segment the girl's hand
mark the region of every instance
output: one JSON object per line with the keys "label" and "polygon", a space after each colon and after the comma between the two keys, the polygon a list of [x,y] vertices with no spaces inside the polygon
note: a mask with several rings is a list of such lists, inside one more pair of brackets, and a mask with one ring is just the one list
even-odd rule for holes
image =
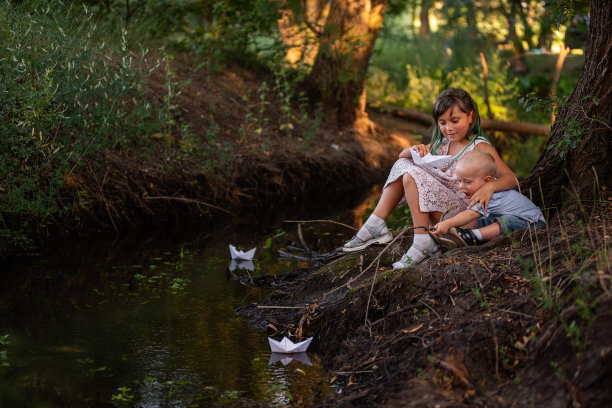
{"label": "girl's hand", "polygon": [[476,204],[478,204],[476,211],[480,210],[484,205],[484,212],[487,212],[489,202],[492,196],[495,191],[495,185],[491,182],[485,184],[477,191],[472,195],[471,200],[467,208],[470,209]]}
{"label": "girl's hand", "polygon": [[402,150],[399,155],[399,158],[412,159],[411,151],[413,148],[414,147],[409,147]]}
{"label": "girl's hand", "polygon": [[422,157],[429,153],[431,153],[430,148],[430,146],[425,144],[421,144],[412,147],[409,149],[417,151],[419,153],[420,157]]}

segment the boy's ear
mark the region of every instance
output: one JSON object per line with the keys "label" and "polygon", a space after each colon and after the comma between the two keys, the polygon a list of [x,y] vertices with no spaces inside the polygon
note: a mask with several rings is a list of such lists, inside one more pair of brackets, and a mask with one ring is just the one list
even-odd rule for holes
{"label": "boy's ear", "polygon": [[487,183],[493,181],[493,177],[489,175],[487,175],[486,177],[485,175],[484,181]]}

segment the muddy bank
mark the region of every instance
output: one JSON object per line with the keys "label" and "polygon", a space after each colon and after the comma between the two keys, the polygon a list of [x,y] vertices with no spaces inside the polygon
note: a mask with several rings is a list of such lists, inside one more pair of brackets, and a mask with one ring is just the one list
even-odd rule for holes
{"label": "muddy bank", "polygon": [[323,357],[331,373],[329,381],[336,391],[323,406],[415,406],[535,406],[558,407],[575,406],[604,407],[612,400],[609,378],[612,373],[612,309],[610,277],[610,201],[586,218],[591,221],[585,227],[574,211],[554,216],[548,227],[532,233],[519,231],[476,248],[459,248],[416,266],[400,270],[390,269],[391,262],[399,257],[410,243],[410,237],[402,237],[388,247],[381,246],[341,257],[282,286],[260,305],[302,307],[302,309],[262,308],[252,305],[236,311],[270,335],[315,336],[310,349]]}
{"label": "muddy bank", "polygon": [[[182,140],[175,135],[155,133],[147,146],[136,146],[129,151],[105,150],[83,157],[70,173],[64,177],[65,188],[58,193],[58,199],[67,210],[65,214],[40,222],[41,228],[33,227],[41,244],[53,238],[66,236],[77,237],[98,232],[123,232],[144,224],[159,225],[182,222],[207,224],[212,221],[307,203],[313,205],[358,197],[386,176],[388,170],[412,135],[409,129],[390,130],[381,121],[372,134],[363,135],[339,130],[317,121],[315,108],[294,105],[292,115],[302,117],[305,125],[312,125],[314,133],[307,137],[301,128],[290,133],[278,126],[287,107],[272,99],[266,104],[266,129],[256,129],[251,122],[253,113],[259,102],[259,90],[268,78],[265,73],[254,74],[236,67],[213,74],[196,69],[188,57],[175,59],[173,69],[179,81],[187,84],[176,97],[179,110],[176,119],[189,128],[192,135],[190,140]],[[149,80],[148,91],[152,98],[164,98],[166,77],[161,73],[154,73]],[[16,226],[21,220],[13,220]]]}

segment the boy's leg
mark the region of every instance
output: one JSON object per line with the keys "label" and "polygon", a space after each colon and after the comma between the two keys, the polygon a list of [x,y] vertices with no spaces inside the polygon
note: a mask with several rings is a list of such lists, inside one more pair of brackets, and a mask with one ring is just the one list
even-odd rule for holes
{"label": "boy's leg", "polygon": [[497,221],[493,223],[484,227],[478,229],[479,232],[481,236],[480,239],[486,241],[490,240],[500,235],[501,233],[501,228],[500,224]]}

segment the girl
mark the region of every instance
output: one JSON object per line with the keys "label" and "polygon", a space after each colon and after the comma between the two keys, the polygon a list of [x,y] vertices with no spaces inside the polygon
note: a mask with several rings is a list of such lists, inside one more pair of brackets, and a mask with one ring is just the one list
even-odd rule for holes
{"label": "girl", "polygon": [[[516,176],[502,160],[482,131],[477,105],[465,90],[451,88],[442,92],[433,105],[433,117],[436,128],[428,145],[423,144],[404,149],[391,170],[383,189],[381,197],[373,213],[354,237],[344,245],[343,250],[347,252],[360,250],[377,243],[383,244],[392,241],[392,235],[386,226],[385,219],[397,205],[405,201],[409,204],[414,226],[431,227],[439,222],[442,214],[449,218],[476,204],[487,209],[489,201],[494,192],[513,189],[517,184]],[[464,153],[475,149],[485,151],[492,155],[497,165],[496,179],[484,185],[469,198],[462,192],[455,174],[456,161]],[[393,268],[402,268],[421,262],[438,251],[438,247],[425,228],[415,228],[413,244],[399,261],[393,264]],[[412,150],[422,157],[429,153],[436,155],[448,155],[448,161],[438,168],[417,165],[412,161]]]}

